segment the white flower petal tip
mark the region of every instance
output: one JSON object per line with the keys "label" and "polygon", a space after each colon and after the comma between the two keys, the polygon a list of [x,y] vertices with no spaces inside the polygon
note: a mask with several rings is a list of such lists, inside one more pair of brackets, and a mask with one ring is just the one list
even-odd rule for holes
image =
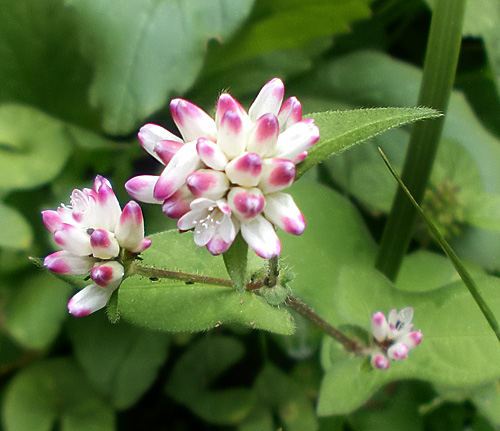
{"label": "white flower petal tip", "polygon": [[278,78],[273,78],[264,85],[251,106],[249,110],[249,116],[252,121],[255,121],[263,115],[269,113],[276,115],[278,114],[284,95],[284,83]]}
{"label": "white flower petal tip", "polygon": [[206,169],[201,169],[194,172],[187,177],[186,184],[189,190],[197,199],[202,197],[214,200],[221,198],[227,191],[229,187],[229,181],[227,177],[223,172]]}
{"label": "white flower petal tip", "polygon": [[44,258],[44,266],[49,270],[55,273],[63,274],[76,275],[86,274],[91,269],[94,264],[94,259],[84,256],[76,256],[64,250],[50,254]]}
{"label": "white flower petal tip", "polygon": [[54,232],[54,239],[57,245],[73,254],[77,256],[86,256],[92,253],[92,248],[90,242],[90,234],[85,229],[80,226],[76,226],[71,224],[63,223],[62,227],[58,229]]}
{"label": "white flower petal tip", "polygon": [[216,112],[215,116],[217,128],[221,128],[221,121],[225,113],[229,111],[232,111],[234,115],[240,119],[243,126],[250,124],[250,120],[247,114],[244,109],[239,102],[228,93],[222,93],[219,97],[217,101],[216,108]]}
{"label": "white flower petal tip", "polygon": [[306,119],[295,124],[279,135],[277,144],[276,155],[278,157],[293,160],[300,158],[301,154],[311,148],[318,140],[320,136],[319,129],[314,123],[312,119]]}
{"label": "white flower petal tip", "polygon": [[121,247],[136,253],[143,251],[144,231],[144,221],[141,207],[134,201],[130,201],[124,208],[115,231],[115,235],[118,242]]}
{"label": "white flower petal tip", "polygon": [[226,156],[220,147],[220,146],[209,140],[204,138],[200,138],[197,142],[196,149],[199,157],[208,167],[218,171],[223,171],[228,161]]}
{"label": "white flower petal tip", "polygon": [[259,188],[251,188],[233,187],[228,194],[228,205],[235,215],[242,221],[248,221],[258,216],[263,211],[265,203],[265,198]]}
{"label": "white flower petal tip", "polygon": [[152,156],[162,163],[163,163],[162,159],[156,154],[155,149],[156,145],[161,141],[173,141],[177,142],[182,143],[182,140],[167,130],[162,127],[158,125],[149,123],[141,127],[141,128],[138,134],[138,138],[140,142],[142,147]]}
{"label": "white flower petal tip", "polygon": [[206,247],[209,252],[213,255],[216,256],[225,253],[230,247],[232,243],[233,242],[226,242],[220,238],[213,238],[207,243]]}
{"label": "white flower petal tip", "polygon": [[67,307],[70,313],[75,317],[84,317],[105,307],[114,289],[108,288],[101,288],[95,284],[91,284],[78,292],[69,301]]}
{"label": "white flower petal tip", "polygon": [[130,179],[125,183],[125,188],[128,194],[133,198],[141,202],[153,204],[160,204],[164,201],[157,199],[153,197],[153,191],[159,176],[147,175],[137,176]]}
{"label": "white flower petal tip", "polygon": [[376,343],[376,349],[372,354],[371,364],[375,368],[379,368],[374,362],[374,357],[382,355],[387,360],[403,360],[407,358],[410,351],[420,344],[423,338],[422,331],[416,331],[410,332],[414,326],[411,322],[413,317],[413,310],[410,306],[398,312],[395,308],[391,309],[387,317],[380,311],[373,313],[371,317],[371,328],[374,339]]}
{"label": "white flower petal tip", "polygon": [[185,214],[190,211],[190,203],[195,199],[194,197],[185,184],[180,189],[175,192],[172,196],[165,200],[162,206],[162,210],[164,214],[171,218],[178,219],[182,217]]}
{"label": "white flower petal tip", "polygon": [[41,212],[43,222],[46,228],[52,233],[57,229],[61,228],[63,223],[61,216],[59,215],[57,211],[51,210],[46,210]]}
{"label": "white flower petal tip", "polygon": [[230,160],[239,155],[245,150],[246,142],[246,135],[243,121],[240,115],[233,111],[226,111],[222,118],[218,133],[217,145],[221,148],[227,157]]}
{"label": "white flower petal tip", "polygon": [[207,113],[197,106],[192,103],[182,99],[173,99],[170,104],[170,108],[172,116],[183,137],[186,142],[197,140],[198,138],[203,137],[210,139],[216,139],[217,133],[215,122]]}
{"label": "white flower petal tip", "polygon": [[104,262],[96,263],[90,272],[90,276],[92,280],[97,286],[105,288],[112,288],[113,290],[118,287],[122,280],[124,275],[124,270],[123,266],[119,263],[115,261],[110,261],[108,262]]}
{"label": "white flower petal tip", "polygon": [[227,176],[232,183],[245,187],[256,187],[261,178],[263,163],[262,159],[257,153],[245,153],[240,156],[235,158],[227,164],[225,171]]}
{"label": "white flower petal tip", "polygon": [[390,365],[390,363],[388,359],[382,352],[378,351],[371,354],[371,365],[372,367],[377,369],[384,370],[388,369]]}

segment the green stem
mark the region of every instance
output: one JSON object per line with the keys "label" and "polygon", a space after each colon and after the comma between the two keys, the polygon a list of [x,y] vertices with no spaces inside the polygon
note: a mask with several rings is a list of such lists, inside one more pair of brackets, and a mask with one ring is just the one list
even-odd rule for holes
{"label": "green stem", "polygon": [[[460,47],[462,26],[465,9],[465,0],[440,0],[435,2],[435,7],[432,19],[418,104],[446,112],[453,85]],[[409,189],[417,202],[421,202],[429,179],[444,123],[444,118],[439,118],[432,121],[416,123],[413,127],[402,175],[402,179]],[[390,279],[395,280],[410,242],[417,213],[402,191],[398,189],[390,214],[385,227],[375,266]]]}
{"label": "green stem", "polygon": [[265,285],[269,287],[275,287],[278,281],[279,271],[279,259],[278,257],[274,257],[268,261],[268,269],[266,278],[265,283]]}
{"label": "green stem", "polygon": [[359,355],[366,355],[369,349],[367,346],[360,344],[347,336],[339,330],[331,325],[317,314],[308,305],[291,295],[288,295],[285,300],[285,304],[312,322],[345,347],[349,351]]}

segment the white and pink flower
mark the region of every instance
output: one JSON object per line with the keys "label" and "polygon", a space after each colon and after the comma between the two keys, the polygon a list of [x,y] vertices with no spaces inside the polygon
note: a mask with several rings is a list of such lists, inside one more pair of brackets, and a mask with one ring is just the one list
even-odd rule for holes
{"label": "white and pink flower", "polygon": [[45,267],[54,273],[77,275],[89,273],[93,283],[83,289],[71,298],[68,304],[68,308],[71,314],[77,317],[85,316],[104,307],[112,294],[119,286],[124,276],[124,269],[122,262],[124,255],[132,256],[141,252],[150,246],[151,240],[144,237],[144,223],[141,208],[136,202],[131,201],[121,210],[120,205],[108,180],[99,175],[95,179],[93,189],[73,190],[69,206],[63,204],[56,210],[42,211],[43,223],[53,235],[55,242],[63,249],[47,256],[44,261]]}
{"label": "white and pink flower", "polygon": [[373,313],[371,319],[371,328],[374,341],[376,345],[371,354],[371,364],[373,368],[384,369],[389,368],[390,360],[402,360],[407,358],[409,351],[419,345],[423,338],[422,331],[413,331],[414,326],[412,322],[413,316],[413,308],[407,307],[398,312],[395,308],[391,309],[387,317],[380,311]]}
{"label": "white and pink flower", "polygon": [[[194,104],[181,99],[174,99],[170,106],[173,119],[182,135],[182,139],[157,125],[147,124],[141,128],[138,136],[144,149],[165,166],[160,176],[145,175],[131,178],[125,186],[131,196],[142,202],[161,204],[165,215],[179,219],[178,226],[181,230],[195,228],[195,243],[206,246],[212,254],[225,253],[240,230],[245,240],[258,255],[267,260],[281,254],[281,244],[274,228],[275,224],[290,234],[301,235],[305,228],[305,219],[290,195],[282,192],[293,184],[296,175],[295,166],[307,156],[307,152],[319,138],[319,130],[312,119],[302,119],[302,106],[296,98],[292,97],[283,102],[284,86],[280,79],[274,78],[263,87],[247,113],[229,93],[222,93],[217,102],[214,119]],[[206,222],[213,219],[217,226]]]}

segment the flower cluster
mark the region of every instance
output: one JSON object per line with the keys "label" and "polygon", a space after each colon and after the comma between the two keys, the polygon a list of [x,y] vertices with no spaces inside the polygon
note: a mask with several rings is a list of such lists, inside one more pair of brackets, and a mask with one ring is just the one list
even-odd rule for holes
{"label": "flower cluster", "polygon": [[222,93],[217,101],[214,120],[199,107],[183,99],[173,99],[170,105],[172,116],[181,134],[181,139],[158,125],[147,124],[141,128],[138,136],[143,148],[165,166],[160,176],[148,175],[134,177],[126,183],[125,188],[131,196],[142,202],[161,204],[163,211],[167,216],[178,219],[178,228],[183,231],[194,229],[194,241],[199,246],[205,246],[214,256],[226,252],[239,232],[252,249],[262,258],[269,259],[281,254],[281,244],[274,229],[275,225],[291,234],[301,235],[305,228],[304,217],[289,194],[283,193],[295,181],[296,165],[307,156],[307,151],[319,139],[319,131],[312,119],[302,119],[302,106],[294,96],[283,102],[284,86],[281,80],[274,78],[263,87],[247,113],[229,93]]}
{"label": "flower cluster", "polygon": [[377,346],[373,351],[371,355],[371,363],[372,367],[380,369],[388,369],[390,364],[389,360],[402,360],[407,358],[409,351],[419,345],[423,338],[422,331],[412,331],[414,326],[411,322],[413,317],[413,308],[407,307],[398,312],[395,308],[389,311],[388,318],[380,311],[374,313],[371,318],[371,328],[374,339]]}
{"label": "flower cluster", "polygon": [[63,204],[56,210],[47,210],[42,212],[43,221],[48,230],[53,234],[55,242],[63,249],[47,256],[44,261],[46,268],[56,273],[77,275],[89,273],[93,283],[83,289],[71,298],[68,304],[69,312],[77,317],[85,316],[104,307],[112,294],[119,286],[124,275],[123,259],[141,252],[150,246],[151,240],[144,238],[144,225],[141,207],[132,200],[124,207],[123,212],[108,180],[98,175],[95,179],[93,189],[73,190],[69,207]]}

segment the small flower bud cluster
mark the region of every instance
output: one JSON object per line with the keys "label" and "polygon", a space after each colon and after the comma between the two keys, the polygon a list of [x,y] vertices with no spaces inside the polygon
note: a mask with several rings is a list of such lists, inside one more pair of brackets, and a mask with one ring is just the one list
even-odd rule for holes
{"label": "small flower bud cluster", "polygon": [[47,256],[44,261],[45,268],[56,273],[77,275],[89,273],[93,283],[83,289],[71,298],[68,304],[69,312],[77,317],[85,316],[104,307],[112,294],[121,283],[125,272],[120,257],[125,253],[131,255],[138,254],[150,246],[151,240],[144,237],[144,225],[141,207],[132,200],[121,210],[120,205],[108,180],[98,175],[95,179],[93,189],[73,190],[69,207],[63,204],[56,210],[47,210],[42,212],[44,224],[53,235],[55,242],[63,249]]}
{"label": "small flower bud cluster", "polygon": [[412,331],[414,326],[411,322],[413,317],[413,308],[407,307],[398,312],[395,308],[391,309],[387,317],[380,311],[373,313],[371,319],[371,328],[373,337],[376,345],[371,354],[371,364],[373,368],[386,369],[390,367],[390,360],[402,360],[407,358],[409,351],[419,345],[423,338],[422,331]]}
{"label": "small flower bud cluster", "polygon": [[142,202],[161,204],[163,211],[167,216],[178,219],[178,228],[183,231],[194,229],[194,240],[197,246],[205,246],[214,256],[226,252],[239,232],[252,249],[262,258],[269,259],[281,254],[281,243],[275,232],[274,225],[294,235],[301,235],[305,228],[305,219],[290,195],[282,192],[293,184],[296,174],[295,165],[307,157],[307,151],[319,139],[319,131],[312,119],[302,119],[302,106],[294,96],[283,102],[284,86],[281,80],[274,78],[263,87],[247,113],[230,94],[224,93],[218,98],[214,120],[199,107],[183,99],[174,99],[170,105],[172,116],[181,134],[181,139],[158,125],[147,124],[141,128],[138,136],[143,148],[165,166],[160,176],[144,175],[131,178],[125,186],[131,196]]}

